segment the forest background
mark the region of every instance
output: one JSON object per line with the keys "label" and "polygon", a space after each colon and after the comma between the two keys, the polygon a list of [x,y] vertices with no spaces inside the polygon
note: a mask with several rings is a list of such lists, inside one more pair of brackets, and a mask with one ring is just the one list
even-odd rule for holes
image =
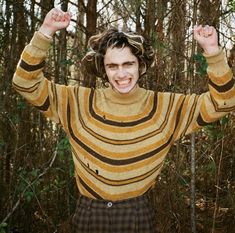
{"label": "forest background", "polygon": [[[67,31],[63,30],[56,34],[49,52],[45,72],[46,77],[58,83],[101,88],[106,85],[95,77],[81,75],[80,61],[86,51],[88,37],[112,25],[125,30],[133,30],[150,38],[157,53],[155,64],[141,81],[140,85],[151,90],[187,93],[200,93],[206,91],[208,81],[206,71],[207,65],[200,49],[192,38],[192,29],[194,24],[213,25],[218,30],[220,44],[225,51],[231,67],[235,64],[234,31],[235,1],[199,0],[98,0],[57,1],[45,0],[0,0],[0,233],[35,233],[70,232],[70,219],[75,209],[78,192],[73,178],[73,166],[69,142],[60,127],[49,121],[27,103],[12,89],[11,82],[20,54],[42,22],[47,12],[55,6],[73,13],[71,25]],[[183,138],[176,143],[168,155],[162,172],[157,181],[155,196],[156,219],[159,233],[187,233],[191,232],[234,233],[235,225],[235,115],[233,112],[219,121],[206,126],[197,133]]]}

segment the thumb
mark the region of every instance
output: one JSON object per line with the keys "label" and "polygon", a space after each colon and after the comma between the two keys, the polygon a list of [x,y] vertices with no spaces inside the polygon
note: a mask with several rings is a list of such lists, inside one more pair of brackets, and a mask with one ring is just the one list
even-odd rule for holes
{"label": "thumb", "polygon": [[202,25],[197,26],[199,25],[195,25],[193,29],[193,35],[195,40],[196,40],[201,36],[200,33],[202,29]]}

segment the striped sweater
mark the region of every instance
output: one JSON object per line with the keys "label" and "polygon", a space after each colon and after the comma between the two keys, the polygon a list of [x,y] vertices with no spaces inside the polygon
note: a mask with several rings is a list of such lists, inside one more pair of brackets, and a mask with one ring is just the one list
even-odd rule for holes
{"label": "striped sweater", "polygon": [[169,93],[155,92],[138,87],[134,90],[127,94],[118,94],[110,88],[102,89],[91,89],[78,86],[67,86],[56,84],[46,79],[42,72],[47,54],[51,41],[38,32],[36,32],[29,45],[27,45],[22,54],[13,79],[13,87],[32,104],[53,121],[61,124],[67,135],[71,145],[75,169],[76,182],[81,193],[86,196],[97,199],[118,200],[125,199],[141,195],[153,186],[163,166],[164,159],[173,143],[182,136],[198,129],[202,126],[218,119],[235,108],[235,92],[233,75],[225,60],[225,54],[221,51],[214,55],[206,57],[208,63],[209,91],[200,95],[188,95]]}

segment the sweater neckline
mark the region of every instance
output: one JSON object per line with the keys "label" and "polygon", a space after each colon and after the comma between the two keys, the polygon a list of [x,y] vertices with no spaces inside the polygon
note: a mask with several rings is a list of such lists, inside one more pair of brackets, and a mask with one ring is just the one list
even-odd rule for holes
{"label": "sweater neckline", "polygon": [[140,86],[138,84],[135,88],[128,93],[120,93],[116,91],[111,87],[108,87],[105,92],[105,95],[108,100],[114,103],[119,104],[132,104],[138,102],[139,102],[144,99],[143,98],[146,93],[146,90],[142,88],[138,87]]}

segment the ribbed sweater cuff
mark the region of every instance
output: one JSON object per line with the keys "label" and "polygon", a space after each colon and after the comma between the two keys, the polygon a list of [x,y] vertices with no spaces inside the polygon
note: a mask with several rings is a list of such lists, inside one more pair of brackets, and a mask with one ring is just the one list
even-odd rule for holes
{"label": "ribbed sweater cuff", "polygon": [[30,44],[37,48],[41,50],[46,51],[50,48],[52,41],[52,39],[50,39],[45,36],[41,33],[37,31],[36,33],[35,31],[33,38],[31,40]]}
{"label": "ribbed sweater cuff", "polygon": [[221,47],[220,47],[218,52],[217,52],[213,54],[209,55],[205,53],[203,53],[203,54],[207,61],[208,65],[211,64],[217,63],[225,60],[225,56],[223,51]]}
{"label": "ribbed sweater cuff", "polygon": [[[203,54],[207,60],[208,66],[207,70],[208,74],[212,73],[214,78],[213,79],[214,82],[216,82],[216,78],[219,78],[223,76],[227,73],[229,72],[230,68],[229,68],[225,54],[222,48],[219,48],[219,50],[217,53],[210,55],[207,54]],[[231,76],[226,76],[227,79],[231,78],[229,77]],[[224,82],[226,82],[225,79]]]}

